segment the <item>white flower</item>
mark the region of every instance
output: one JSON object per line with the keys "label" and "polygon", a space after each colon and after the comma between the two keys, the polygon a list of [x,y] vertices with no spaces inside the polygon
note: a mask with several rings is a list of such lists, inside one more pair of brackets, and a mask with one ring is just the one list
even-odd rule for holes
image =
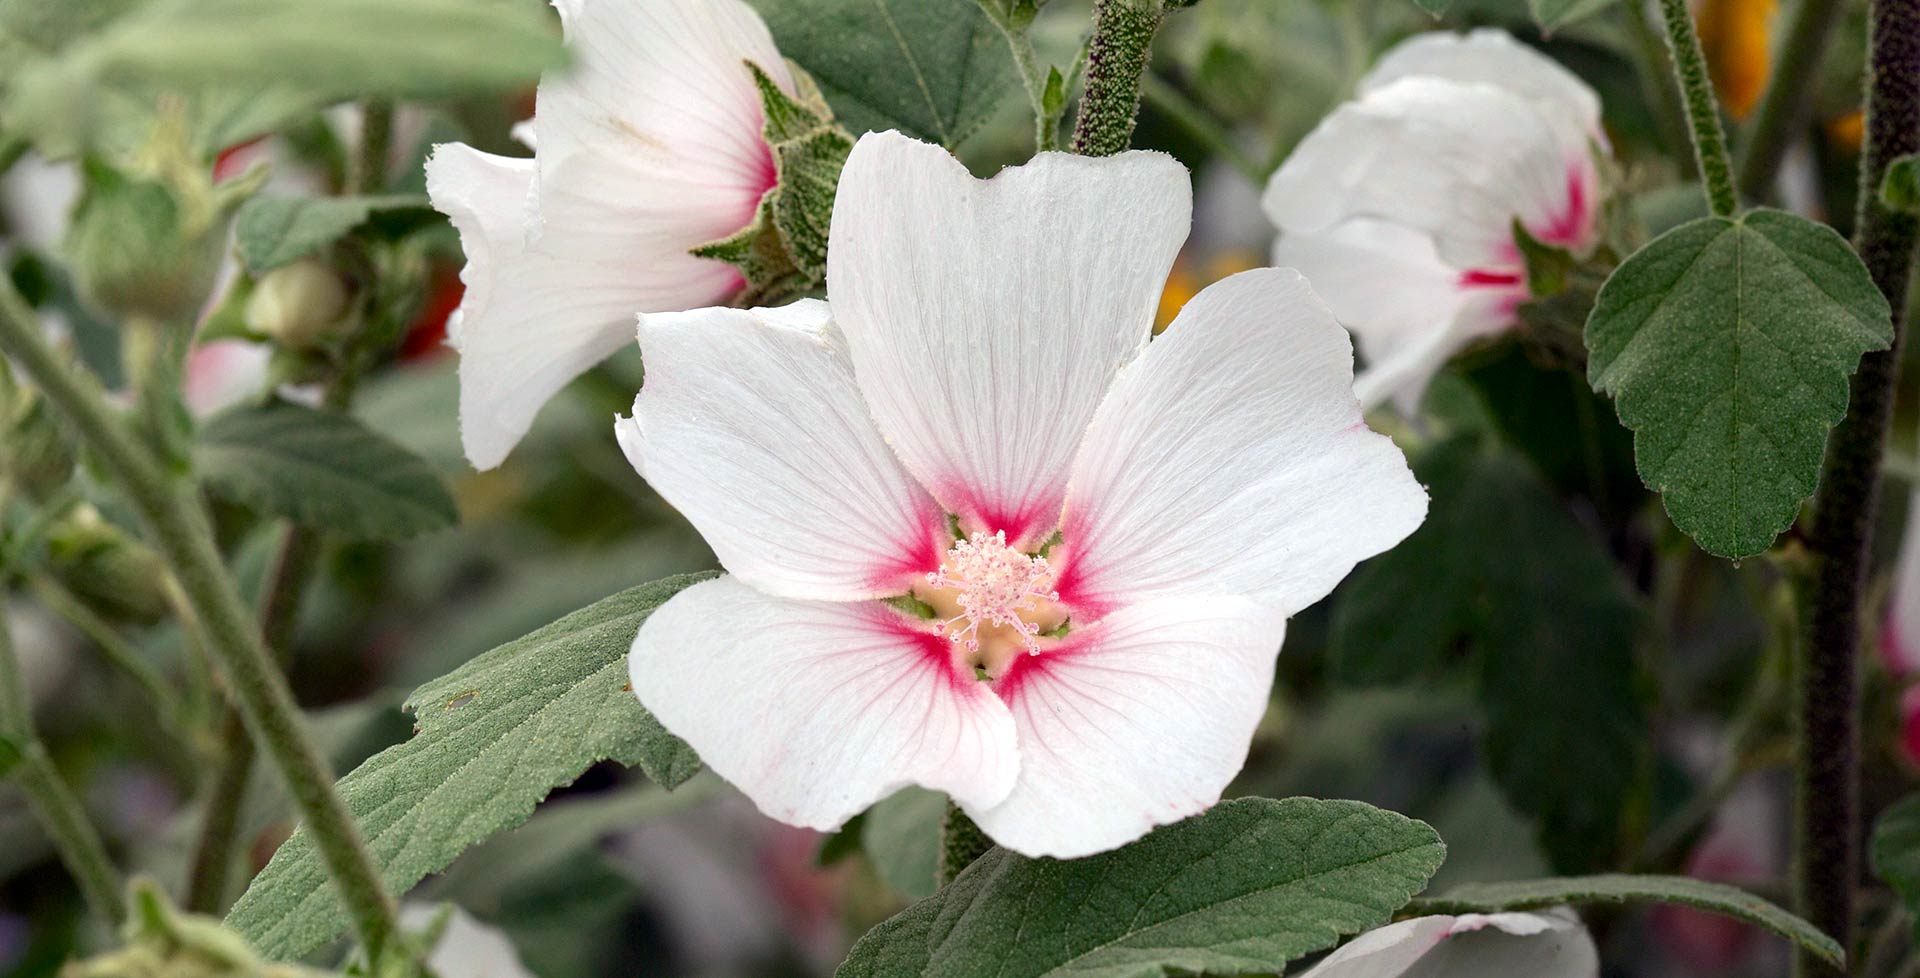
{"label": "white flower", "polygon": [[525,433],[541,406],[565,384],[630,341],[635,313],[686,309],[723,302],[740,289],[743,280],[730,265],[689,255],[689,249],[729,236],[750,223],[761,197],[775,182],[773,158],[763,138],[761,99],[745,62],[751,61],[791,95],[794,81],[761,19],[739,0],[556,0],[574,61],[569,68],[542,80],[531,125],[515,131],[537,148],[532,159],[492,156],[462,144],[440,145],[427,165],[429,195],[459,231],[467,257],[465,298],[450,327],[451,343],[460,351],[461,431],[467,458],[480,469],[497,466]]}
{"label": "white flower", "polygon": [[464,909],[457,906],[410,902],[401,907],[401,924],[411,931],[427,931],[439,925],[442,929],[426,963],[437,978],[534,978],[533,973],[525,967],[511,941],[503,931],[476,919]]}
{"label": "white flower", "polygon": [[188,356],[183,369],[182,395],[189,412],[196,418],[207,418],[225,409],[259,396],[269,376],[272,347],[239,339],[221,339],[198,344]]}
{"label": "white flower", "polygon": [[1357,337],[1367,363],[1355,390],[1368,408],[1389,399],[1410,415],[1431,378],[1451,355],[1476,339],[1510,328],[1527,291],[1524,266],[1511,229],[1516,218],[1535,239],[1580,253],[1595,243],[1599,190],[1596,150],[1604,152],[1597,96],[1574,74],[1495,29],[1463,35],[1429,32],[1391,50],[1360,83],[1356,99],[1339,107],[1306,137],[1270,181],[1262,204],[1281,232],[1274,254],[1275,264],[1299,269]]}
{"label": "white flower", "polygon": [[1599,978],[1598,955],[1590,935],[1570,911],[1558,909],[1540,913],[1509,913],[1423,916],[1405,920],[1361,934],[1306,972],[1301,978]]}
{"label": "white flower", "polygon": [[[1029,855],[1077,856],[1112,848],[1211,805],[1240,767],[1267,700],[1286,617],[1323,597],[1358,561],[1396,545],[1424,519],[1425,497],[1393,443],[1367,429],[1351,391],[1351,342],[1294,271],[1266,268],[1230,277],[1195,296],[1161,338],[1147,346],[1156,300],[1191,221],[1187,173],[1169,156],[1137,151],[1099,160],[1048,152],[981,182],[939,148],[888,132],[861,139],[839,183],[828,257],[829,298],[778,308],[642,316],[639,332],[648,378],[618,436],[639,471],[702,532],[732,576],[690,587],[654,613],[637,635],[629,664],[643,705],[773,818],[829,830],[907,783],[948,792],[997,842]],[[885,600],[911,594],[934,610],[928,620]]]}

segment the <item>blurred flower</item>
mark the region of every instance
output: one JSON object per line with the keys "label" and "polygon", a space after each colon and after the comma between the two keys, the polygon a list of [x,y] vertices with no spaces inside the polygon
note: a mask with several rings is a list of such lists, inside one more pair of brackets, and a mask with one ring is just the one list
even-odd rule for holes
{"label": "blurred flower", "polygon": [[439,978],[533,978],[505,933],[476,919],[459,906],[409,903],[401,908],[400,924],[408,930],[432,933],[435,927],[439,929],[426,963],[431,973]]}
{"label": "blurred flower", "polygon": [[1599,960],[1591,935],[1570,910],[1556,909],[1538,913],[1505,913],[1415,917],[1364,933],[1329,955],[1301,978],[1473,978],[1599,978]]}
{"label": "blurred flower", "polygon": [[1595,243],[1599,188],[1597,153],[1603,145],[1597,95],[1573,74],[1497,30],[1480,30],[1464,36],[1442,33],[1419,35],[1387,53],[1358,86],[1358,97],[1335,110],[1297,148],[1268,184],[1263,206],[1282,232],[1274,251],[1274,264],[1298,268],[1356,336],[1368,362],[1355,388],[1367,408],[1391,398],[1405,414],[1414,411],[1428,382],[1449,357],[1475,339],[1508,329],[1528,292],[1526,269],[1512,230],[1516,219],[1538,241],[1580,253]]}
{"label": "blurred flower", "polygon": [[688,250],[727,237],[753,221],[760,199],[775,183],[775,164],[762,134],[763,106],[748,60],[791,95],[794,81],[760,18],[740,0],[557,0],[574,63],[541,81],[532,124],[517,130],[536,149],[533,158],[501,158],[462,144],[440,144],[427,164],[428,194],[459,230],[468,261],[462,276],[467,290],[448,334],[461,355],[461,432],[467,458],[481,470],[498,465],[528,428],[542,405],[567,383],[632,340],[635,313],[686,309],[723,302],[742,288],[741,274],[722,262],[694,257]]}
{"label": "blurred flower", "polygon": [[237,339],[223,339],[200,344],[190,353],[185,365],[182,394],[189,411],[197,418],[204,418],[262,393],[268,374],[272,353],[271,348],[265,345]]}
{"label": "blurred flower", "polygon": [[886,132],[861,139],[839,182],[827,275],[831,299],[760,310],[715,309],[640,317],[648,379],[617,434],[637,469],[700,530],[732,576],[692,586],[655,612],[638,633],[629,666],[641,702],[773,818],[828,830],[909,782],[949,793],[997,842],[1029,855],[1077,856],[1112,848],[1210,806],[1240,767],[1267,702],[1285,617],[1322,598],[1358,561],[1395,545],[1422,521],[1426,502],[1397,447],[1366,428],[1351,392],[1351,343],[1295,272],[1258,268],[1197,294],[1162,338],[1146,346],[1156,301],[1190,222],[1188,177],[1170,157],[1140,151],[1097,160],[1049,152],[980,182],[940,148]]}
{"label": "blurred flower", "polygon": [[1700,0],[1695,11],[1699,34],[1714,86],[1728,112],[1736,119],[1744,119],[1757,103],[1764,90],[1771,71],[1771,46],[1770,27],[1778,10],[1778,0]]}
{"label": "blurred flower", "polygon": [[[1702,840],[1693,847],[1685,865],[1686,876],[1745,886],[1780,875],[1786,843],[1778,786],[1751,778],[1721,806]],[[1709,975],[1754,973],[1755,955],[1768,947],[1759,933],[1749,926],[1726,917],[1677,905],[1661,905],[1648,912],[1648,924],[1661,946],[1696,974]]]}
{"label": "blurred flower", "polygon": [[345,280],[325,261],[306,257],[268,272],[257,281],[244,307],[244,319],[249,332],[271,338],[283,349],[298,351],[314,349],[347,334],[357,323],[357,310],[350,305],[353,296]]}

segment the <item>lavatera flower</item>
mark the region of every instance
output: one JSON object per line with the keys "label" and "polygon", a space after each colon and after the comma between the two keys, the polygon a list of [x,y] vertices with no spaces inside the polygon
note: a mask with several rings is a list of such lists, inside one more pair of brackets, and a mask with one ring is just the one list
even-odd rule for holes
{"label": "lavatera flower", "polygon": [[497,466],[527,431],[541,406],[566,384],[631,341],[635,313],[700,307],[728,301],[745,283],[735,267],[690,251],[733,235],[753,222],[762,197],[777,183],[774,156],[763,135],[763,101],[748,62],[789,95],[796,93],[794,77],[760,18],[740,0],[556,0],[573,63],[541,80],[533,119],[514,131],[536,151],[531,159],[491,155],[460,143],[438,145],[427,165],[428,195],[459,231],[466,256],[464,300],[449,325],[450,343],[460,351],[460,427],[465,454],[481,470]]}
{"label": "lavatera flower", "polygon": [[1588,931],[1571,912],[1562,908],[1536,913],[1509,913],[1423,916],[1408,919],[1364,933],[1325,958],[1301,978],[1599,978],[1598,952]]}
{"label": "lavatera flower", "polygon": [[1135,151],[1100,160],[1049,152],[980,182],[940,148],[886,132],[859,141],[840,179],[828,250],[828,299],[775,308],[642,316],[638,335],[648,375],[618,438],[643,476],[701,531],[731,575],[693,586],[665,603],[639,630],[629,661],[638,699],[772,818],[828,831],[905,784],[946,791],[995,841],[1025,854],[1073,857],[1109,849],[1212,805],[1241,766],[1267,702],[1286,617],[1321,598],[1361,560],[1397,544],[1425,518],[1426,498],[1394,444],[1366,428],[1351,390],[1351,341],[1294,271],[1262,268],[1223,280],[1194,297],[1160,339],[1148,344],[1155,303],[1191,220],[1188,174],[1168,155]]}
{"label": "lavatera flower", "polygon": [[1304,139],[1269,182],[1262,205],[1280,230],[1274,263],[1299,269],[1357,338],[1367,364],[1355,387],[1366,408],[1392,400],[1405,415],[1414,412],[1431,377],[1462,347],[1515,325],[1518,306],[1529,297],[1524,263],[1514,235],[1517,220],[1535,240],[1580,254],[1596,243],[1600,156],[1606,152],[1597,96],[1582,80],[1499,30],[1484,29],[1465,35],[1430,33],[1416,36],[1387,53],[1358,86],[1358,97],[1338,108]]}

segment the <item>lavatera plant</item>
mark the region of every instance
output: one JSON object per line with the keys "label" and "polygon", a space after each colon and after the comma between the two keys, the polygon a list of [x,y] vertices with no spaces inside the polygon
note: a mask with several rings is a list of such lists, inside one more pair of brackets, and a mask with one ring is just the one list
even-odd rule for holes
{"label": "lavatera plant", "polygon": [[531,158],[504,158],[461,144],[439,145],[426,167],[433,205],[453,219],[467,257],[464,300],[449,327],[450,342],[460,351],[460,427],[467,459],[484,470],[502,462],[545,402],[567,383],[631,341],[633,315],[731,302],[787,299],[815,291],[824,281],[827,225],[839,168],[852,144],[804,71],[782,59],[759,15],[739,0],[652,0],[643,4],[557,0],[574,61],[541,81],[534,117],[514,131],[534,152]]}
{"label": "lavatera plant", "polygon": [[1352,392],[1350,340],[1293,270],[1246,271],[1208,288],[1149,346],[1154,305],[1191,220],[1187,170],[1165,155],[1135,151],[1100,160],[1048,152],[981,182],[940,148],[887,132],[861,139],[841,176],[828,258],[829,302],[642,316],[638,333],[648,379],[617,434],[636,468],[702,532],[731,576],[687,588],[641,627],[630,658],[633,689],[645,706],[773,818],[830,830],[905,784],[944,790],[995,841],[1022,854],[1076,857],[1113,848],[1211,805],[1239,769],[1267,703],[1286,618],[1323,597],[1360,561],[1400,542],[1425,517],[1426,497],[1394,443],[1366,428]]}

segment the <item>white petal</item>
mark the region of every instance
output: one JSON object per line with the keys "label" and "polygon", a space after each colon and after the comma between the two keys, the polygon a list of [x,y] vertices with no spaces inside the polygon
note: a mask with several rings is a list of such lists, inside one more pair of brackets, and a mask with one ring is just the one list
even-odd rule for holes
{"label": "white petal", "polygon": [[543,78],[532,123],[517,128],[523,141],[539,147],[533,161],[491,157],[459,145],[441,146],[428,164],[429,192],[436,207],[454,218],[468,256],[456,344],[461,351],[462,433],[468,457],[480,469],[497,465],[528,428],[539,409],[562,386],[628,342],[634,313],[694,308],[719,303],[739,289],[740,277],[730,266],[689,255],[690,248],[727,236],[747,224],[774,175],[770,154],[760,135],[761,103],[744,60],[754,60],[786,87],[791,77],[760,20],[740,0],[563,0],[559,3],[574,60],[565,73]]}
{"label": "white petal", "polygon": [[1355,389],[1363,408],[1370,409],[1390,398],[1410,417],[1434,373],[1466,344],[1512,325],[1514,306],[1526,296],[1524,283],[1502,286],[1479,283],[1440,261],[1429,238],[1420,232],[1373,219],[1350,220],[1325,231],[1282,235],[1274,247],[1274,265],[1298,269],[1339,320],[1353,333],[1369,368],[1356,380]]}
{"label": "white petal", "polygon": [[1185,168],[1163,153],[1133,152],[1097,159],[1050,152],[979,182],[943,149],[890,132],[862,136],[841,176],[830,237],[829,291],[873,416],[905,463],[969,529],[1005,529],[1010,539],[1032,544],[1048,535],[1058,515],[1069,465],[1086,425],[1112,378],[1146,340],[1163,283],[1189,227],[1191,191]]}
{"label": "white petal", "polygon": [[1527,913],[1416,917],[1370,931],[1347,943],[1304,974],[1301,978],[1598,978],[1598,953],[1588,932],[1570,912],[1558,909],[1539,914]]}
{"label": "white petal", "polygon": [[1590,228],[1595,181],[1590,153],[1563,145],[1570,125],[1556,124],[1527,101],[1501,88],[1425,77],[1405,78],[1336,109],[1303,140],[1269,182],[1262,205],[1283,233],[1321,232],[1355,217],[1375,218],[1430,234],[1443,261],[1459,269],[1518,264],[1511,226],[1516,217],[1541,236],[1583,247]]}
{"label": "white petal", "polygon": [[417,932],[429,929],[440,923],[442,912],[447,913],[444,925],[426,963],[438,978],[535,978],[521,960],[512,942],[501,929],[478,920],[461,907],[409,901],[401,907],[400,921],[407,930]]}
{"label": "white petal", "polygon": [[1356,86],[1361,97],[1405,77],[1428,76],[1501,87],[1541,107],[1546,112],[1573,120],[1584,133],[1597,140],[1604,140],[1600,124],[1601,104],[1598,96],[1586,82],[1551,58],[1496,28],[1481,28],[1462,34],[1438,30],[1414,35],[1381,56],[1375,66]]}
{"label": "white petal", "polygon": [[859,395],[843,340],[829,327],[825,302],[809,301],[778,309],[712,309],[642,316],[639,333],[647,373],[631,419],[620,419],[615,429],[631,460],[660,494],[689,518],[730,572],[757,589],[785,597],[846,600],[902,594],[918,576],[936,568],[948,526],[939,505],[905,472],[879,436]]}
{"label": "white petal", "polygon": [[999,802],[1011,788],[1019,765],[1012,719],[988,686],[957,670],[948,642],[882,604],[795,601],[767,596],[728,576],[692,586],[655,611],[639,630],[630,658],[632,685],[641,702],[671,731],[688,742],[710,768],[749,796],[763,812],[781,822],[832,831],[873,802],[911,783],[946,792],[962,804],[985,807]]}
{"label": "white petal", "polygon": [[1232,276],[1203,290],[1117,382],[1093,422],[1076,465],[1063,521],[1059,589],[1071,608],[1105,609],[1157,597],[1193,594],[1237,594],[1253,597],[1290,615],[1324,596],[1359,561],[1396,545],[1425,519],[1426,497],[1394,443],[1366,428],[1352,391],[1352,353],[1348,337],[1298,274],[1288,269],[1259,269]]}
{"label": "white petal", "polygon": [[1003,803],[983,811],[969,804],[968,812],[995,842],[1029,856],[1079,857],[1125,845],[1153,828],[1210,808],[1243,765],[1253,733],[1266,708],[1285,620],[1278,612],[1242,598],[1220,597],[1161,601],[1125,608],[1069,634],[1062,646],[1019,659],[997,686],[1017,724],[1021,761],[1018,781]]}

